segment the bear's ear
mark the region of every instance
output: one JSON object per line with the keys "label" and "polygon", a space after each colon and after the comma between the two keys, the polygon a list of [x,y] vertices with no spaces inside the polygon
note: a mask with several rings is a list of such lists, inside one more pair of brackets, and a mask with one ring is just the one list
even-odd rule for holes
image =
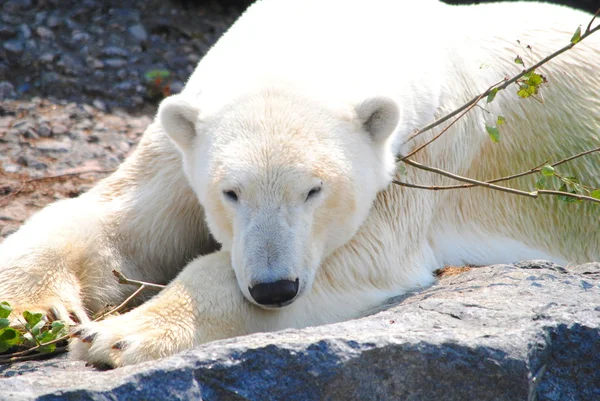
{"label": "bear's ear", "polygon": [[190,149],[192,140],[196,137],[196,130],[195,126],[199,114],[199,110],[191,105],[179,95],[175,95],[167,98],[161,102],[158,112],[158,118],[167,135],[183,150]]}
{"label": "bear's ear", "polygon": [[375,97],[366,100],[358,104],[355,109],[358,118],[362,123],[364,128],[371,136],[375,142],[385,141],[393,132],[399,122],[400,114],[397,104],[391,99],[384,97]]}

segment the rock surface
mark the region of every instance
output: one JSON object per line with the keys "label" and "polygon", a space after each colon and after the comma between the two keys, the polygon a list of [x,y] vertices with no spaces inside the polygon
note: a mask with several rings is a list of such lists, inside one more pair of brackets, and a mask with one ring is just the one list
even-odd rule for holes
{"label": "rock surface", "polygon": [[361,319],[327,326],[254,335],[210,343],[159,361],[101,372],[64,356],[57,359],[0,366],[0,399],[5,400],[287,400],[492,400],[560,401],[600,400],[600,263],[564,268],[546,262],[533,262],[477,268],[462,274],[444,277],[432,288],[394,300],[381,312]]}

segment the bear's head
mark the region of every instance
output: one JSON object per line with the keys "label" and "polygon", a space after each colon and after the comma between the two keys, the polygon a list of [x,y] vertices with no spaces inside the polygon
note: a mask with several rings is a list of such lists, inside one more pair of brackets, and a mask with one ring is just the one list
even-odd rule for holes
{"label": "bear's head", "polygon": [[249,301],[266,308],[286,306],[310,290],[316,273],[323,260],[351,239],[367,217],[376,195],[391,182],[395,166],[395,159],[388,140],[398,124],[399,109],[391,99],[378,97],[367,99],[358,104],[334,108],[290,92],[274,90],[262,90],[210,113],[182,94],[164,99],[158,113],[160,123],[182,154],[184,172],[204,209],[210,230],[224,251],[229,251],[240,289]]}

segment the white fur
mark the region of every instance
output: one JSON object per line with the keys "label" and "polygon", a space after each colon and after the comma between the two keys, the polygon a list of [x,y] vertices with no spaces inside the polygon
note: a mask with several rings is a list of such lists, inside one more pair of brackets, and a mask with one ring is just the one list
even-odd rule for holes
{"label": "white fur", "polygon": [[[563,7],[532,3],[452,7],[430,0],[407,3],[384,0],[262,0],[251,7],[200,63],[181,94],[165,100],[135,153],[111,176],[78,199],[59,202],[40,212],[0,246],[0,297],[23,309],[53,311],[63,319],[72,311],[82,320],[105,303],[118,303],[132,290],[113,281],[110,270],[119,269],[130,278],[166,282],[195,257],[161,294],[126,315],[84,325],[71,347],[75,357],[119,366],[162,357],[203,342],[254,332],[329,323],[360,316],[387,298],[434,282],[431,272],[447,264],[490,264],[540,256],[561,263],[600,260],[597,204],[565,205],[552,198],[534,200],[480,188],[437,192],[391,186],[394,153],[407,153],[440,132],[440,127],[409,142],[412,132],[460,105],[505,76],[519,72],[513,57],[520,53],[529,64],[567,44],[575,28],[592,17]],[[499,94],[486,110],[474,109],[443,136],[414,157],[417,161],[478,179],[490,179],[526,170],[551,158],[557,160],[598,145],[600,128],[600,74],[600,39],[593,36],[539,70],[550,80],[543,90],[545,104],[517,99],[513,88]],[[257,307],[247,289],[257,283],[299,278],[300,291],[291,304],[278,310]],[[576,170],[592,186],[600,187],[600,165],[596,154],[559,167],[567,175]],[[395,177],[408,182],[429,185],[455,184],[449,179],[409,167]],[[501,114],[507,118],[498,145],[489,140],[484,127]],[[511,186],[529,190],[535,180],[529,176],[510,182]],[[233,203],[223,191],[234,191],[239,200]],[[515,43],[532,46],[531,56]],[[308,199],[309,190],[319,187],[321,191]],[[208,232],[222,245],[219,251]]]}

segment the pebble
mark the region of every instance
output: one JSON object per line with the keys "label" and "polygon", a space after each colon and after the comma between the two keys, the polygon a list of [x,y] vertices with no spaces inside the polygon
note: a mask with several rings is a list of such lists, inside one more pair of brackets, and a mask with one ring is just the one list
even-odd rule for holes
{"label": "pebble", "polygon": [[96,108],[101,111],[106,112],[107,110],[106,104],[102,101],[98,99],[95,99],[92,103],[92,105]]}
{"label": "pebble", "polygon": [[26,24],[21,24],[19,27],[20,32],[24,39],[28,39],[31,37],[32,33],[32,32],[28,25]]}
{"label": "pebble", "polygon": [[52,124],[51,131],[52,129],[52,134],[57,135],[63,135],[67,133],[69,131],[67,127],[62,124]]}
{"label": "pebble", "polygon": [[107,46],[102,50],[102,54],[105,56],[112,57],[127,57],[130,53],[126,50],[116,46]]}
{"label": "pebble", "polygon": [[78,45],[82,45],[90,41],[91,37],[92,36],[85,32],[76,32],[72,35],[71,39],[72,37],[73,44]]}
{"label": "pebble", "polygon": [[50,40],[54,39],[54,33],[49,29],[43,26],[38,26],[40,27],[35,28],[35,30],[38,36],[43,40]]}
{"label": "pebble", "polygon": [[6,81],[1,81],[0,84],[0,100],[2,99],[6,99],[15,96],[15,92],[14,87],[10,82]]}
{"label": "pebble", "polygon": [[111,68],[120,68],[126,65],[127,61],[123,59],[117,58],[109,58],[111,59],[106,59],[102,60],[103,64],[108,67]]}
{"label": "pebble", "polygon": [[128,28],[128,31],[131,35],[135,39],[140,42],[146,42],[148,38],[148,35],[143,25],[139,24],[137,24]]}
{"label": "pebble", "polygon": [[15,36],[17,32],[16,31],[12,26],[5,24],[0,23],[0,37],[1,39],[5,39],[10,38]]}
{"label": "pebble", "polygon": [[41,55],[39,59],[44,63],[52,63],[54,60],[56,56],[52,53],[45,53]]}
{"label": "pebble", "polygon": [[18,40],[8,40],[3,44],[3,48],[7,51],[13,54],[17,54],[17,55],[22,53],[24,49],[24,45],[22,41]]}
{"label": "pebble", "polygon": [[53,140],[47,140],[49,141],[44,141],[36,143],[36,149],[44,153],[64,153],[68,152],[71,147],[69,143],[62,142]]}
{"label": "pebble", "polygon": [[56,28],[57,27],[61,24],[62,20],[62,19],[55,15],[53,15],[48,18],[46,24],[47,22],[48,27],[52,28]]}
{"label": "pebble", "polygon": [[53,132],[52,131],[51,127],[47,124],[45,123],[43,123],[38,126],[37,133],[38,133],[40,137],[47,138],[51,137]]}

